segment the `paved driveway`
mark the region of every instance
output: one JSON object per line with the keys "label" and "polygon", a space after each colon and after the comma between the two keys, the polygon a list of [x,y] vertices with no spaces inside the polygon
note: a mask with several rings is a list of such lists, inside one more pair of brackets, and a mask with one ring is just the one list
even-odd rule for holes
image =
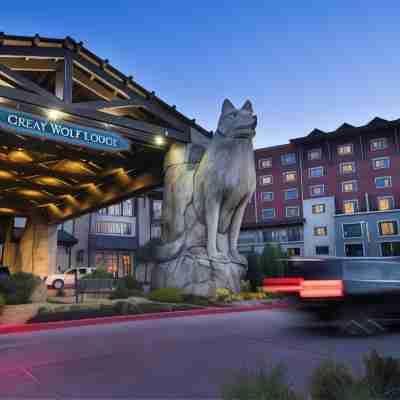
{"label": "paved driveway", "polygon": [[399,332],[367,339],[344,338],[336,335],[330,335],[328,331],[310,327],[299,315],[292,311],[271,310],[251,312],[147,321],[141,321],[5,336],[0,336],[0,398],[78,398],[195,399],[218,398],[220,385],[228,379],[233,369],[283,362],[289,366],[289,378],[298,388],[303,389],[312,369],[323,359],[330,358],[350,361],[356,370],[360,368],[360,360],[367,351],[374,348],[383,353],[400,357]]}

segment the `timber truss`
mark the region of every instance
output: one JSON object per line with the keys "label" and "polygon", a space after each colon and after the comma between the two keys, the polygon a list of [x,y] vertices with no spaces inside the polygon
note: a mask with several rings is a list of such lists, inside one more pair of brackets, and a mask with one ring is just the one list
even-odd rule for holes
{"label": "timber truss", "polygon": [[13,36],[0,34],[0,106],[44,118],[56,110],[64,122],[82,126],[114,132],[129,140],[131,149],[117,152],[103,151],[46,139],[30,137],[6,130],[0,130],[0,215],[17,215],[26,216],[38,213],[53,223],[81,215],[159,187],[162,182],[162,165],[164,156],[170,144],[174,142],[190,143],[192,129],[209,137],[208,132],[158,97],[141,86],[130,76],[126,76],[111,66],[107,60],[101,59],[71,38],[59,39]]}

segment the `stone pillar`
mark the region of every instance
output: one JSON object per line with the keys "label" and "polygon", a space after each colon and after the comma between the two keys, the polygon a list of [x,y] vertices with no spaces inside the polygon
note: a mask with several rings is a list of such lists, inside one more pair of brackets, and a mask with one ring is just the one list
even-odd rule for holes
{"label": "stone pillar", "polygon": [[28,220],[20,241],[17,264],[19,269],[24,272],[29,272],[41,277],[47,276],[56,272],[57,238],[57,225],[49,225],[48,222],[37,217],[31,217]]}
{"label": "stone pillar", "polygon": [[13,237],[14,217],[12,216],[10,217],[3,217],[0,219],[0,223],[4,240],[3,247],[3,265],[8,267],[12,273],[17,271],[17,257],[18,245],[13,241]]}

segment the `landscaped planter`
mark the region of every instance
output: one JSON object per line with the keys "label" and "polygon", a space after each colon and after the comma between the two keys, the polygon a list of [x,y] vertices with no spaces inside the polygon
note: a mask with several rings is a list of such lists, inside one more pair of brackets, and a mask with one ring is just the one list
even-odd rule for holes
{"label": "landscaped planter", "polygon": [[26,323],[29,320],[33,318],[37,315],[39,308],[44,304],[38,303],[31,304],[13,305],[8,305],[4,306],[3,311],[0,316],[0,325],[5,324],[10,325]]}

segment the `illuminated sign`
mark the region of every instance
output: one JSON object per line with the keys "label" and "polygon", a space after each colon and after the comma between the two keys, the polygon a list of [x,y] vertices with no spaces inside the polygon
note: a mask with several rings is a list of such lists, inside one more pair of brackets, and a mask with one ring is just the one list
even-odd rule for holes
{"label": "illuminated sign", "polygon": [[0,107],[0,128],[13,131],[14,133],[64,142],[70,144],[88,147],[103,151],[121,151],[130,149],[130,142],[126,139],[115,133],[76,125],[57,120],[53,120],[35,116],[31,114],[20,112],[2,107]]}

